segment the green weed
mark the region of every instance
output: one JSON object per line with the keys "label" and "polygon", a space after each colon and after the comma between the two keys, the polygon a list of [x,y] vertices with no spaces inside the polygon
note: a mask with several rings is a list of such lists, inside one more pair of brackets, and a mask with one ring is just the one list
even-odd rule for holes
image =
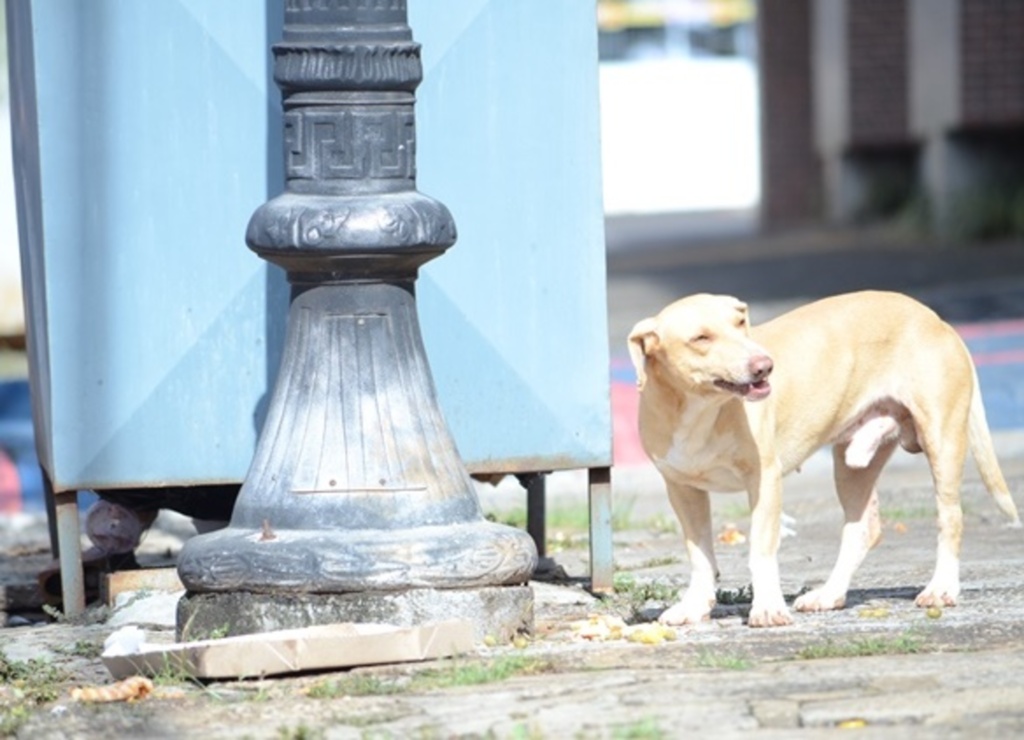
{"label": "green weed", "polygon": [[934,506],[923,506],[905,507],[883,507],[880,511],[880,516],[883,521],[908,521],[934,518],[937,515]]}
{"label": "green weed", "polygon": [[510,655],[482,662],[470,661],[456,661],[444,667],[428,670],[414,674],[410,683],[410,688],[415,691],[427,691],[455,687],[479,685],[501,681],[517,675],[531,675],[548,672],[553,668],[548,661],[522,655]]}
{"label": "green weed", "polygon": [[56,700],[60,692],[60,684],[68,678],[68,675],[43,659],[31,659],[27,661],[10,660],[5,654],[0,653],[0,683],[11,685],[20,691],[24,698],[35,704],[40,704]]}
{"label": "green weed", "polygon": [[[0,735],[6,736],[16,734],[20,728],[29,718],[33,709],[40,705],[57,700],[61,692],[61,684],[68,679],[68,675],[45,660],[33,659],[26,661],[10,660],[5,653],[0,652],[0,684],[15,689],[0,702]],[[6,700],[8,696],[13,697],[13,701]]]}
{"label": "green weed", "polygon": [[656,720],[652,718],[646,718],[627,725],[620,725],[613,727],[611,737],[615,740],[661,740],[667,736],[665,732],[661,729]]}
{"label": "green weed", "polygon": [[[579,505],[564,505],[547,508],[545,523],[548,530],[576,533],[584,533],[589,531],[590,521],[590,507],[582,503]],[[611,523],[614,530],[624,530],[638,526],[633,517],[634,497],[622,497],[613,504]],[[488,520],[519,528],[525,528],[527,523],[527,513],[525,507],[514,507],[509,509],[497,510],[485,513]]]}
{"label": "green weed", "polygon": [[79,640],[69,646],[63,646],[56,648],[56,651],[62,654],[90,659],[95,659],[100,657],[103,651],[103,645],[101,642],[86,640]]}
{"label": "green weed", "polygon": [[679,523],[676,517],[663,514],[657,514],[642,525],[646,529],[658,534],[673,534],[681,531]]}
{"label": "green weed", "polygon": [[613,580],[614,595],[607,604],[612,611],[620,613],[627,621],[637,621],[648,602],[655,602],[665,604],[675,602],[678,598],[679,591],[677,587],[660,583],[656,581],[639,580],[630,572],[619,572],[614,575]]}
{"label": "green weed", "polygon": [[153,683],[158,686],[174,686],[184,684],[202,685],[200,681],[191,673],[188,666],[184,661],[165,655],[163,659],[163,664],[159,671],[155,672],[152,676]]}
{"label": "green weed", "polygon": [[840,642],[829,639],[824,643],[804,647],[796,654],[799,659],[815,659],[843,657],[864,657],[880,655],[897,655],[918,653],[923,649],[924,640],[918,636],[908,632],[893,638],[875,636],[871,636]]}
{"label": "green weed", "polygon": [[313,685],[307,692],[308,696],[315,699],[332,699],[345,696],[377,696],[401,693],[407,690],[404,686],[394,681],[387,681],[373,675],[359,674],[350,674],[337,679],[323,681]]}
{"label": "green weed", "polygon": [[733,502],[721,505],[715,509],[715,515],[716,519],[720,518],[725,521],[739,521],[747,519],[751,513],[749,503],[745,502]]}
{"label": "green weed", "polygon": [[753,663],[746,657],[731,653],[718,653],[708,649],[702,649],[699,653],[697,659],[697,665],[702,668],[707,668],[719,670],[725,670],[738,671],[750,669]]}
{"label": "green weed", "polygon": [[522,655],[508,655],[485,661],[455,660],[436,668],[419,671],[406,678],[388,679],[366,674],[350,674],[341,678],[324,681],[314,685],[308,690],[307,695],[316,699],[329,699],[344,696],[373,696],[423,692],[456,687],[479,685],[501,681],[517,675],[529,675],[541,673],[551,670],[550,662]]}
{"label": "green weed", "polygon": [[277,737],[281,740],[319,740],[324,737],[323,731],[310,728],[304,723],[300,723],[297,727],[291,728],[282,726],[277,729]]}
{"label": "green weed", "polygon": [[520,722],[515,725],[510,732],[510,738],[513,740],[543,740],[544,734],[540,729],[533,724],[529,724]]}

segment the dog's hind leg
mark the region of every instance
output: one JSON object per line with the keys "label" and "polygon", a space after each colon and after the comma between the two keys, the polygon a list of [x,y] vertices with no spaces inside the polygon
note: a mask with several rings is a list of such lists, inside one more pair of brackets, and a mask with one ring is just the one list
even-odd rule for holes
{"label": "dog's hind leg", "polygon": [[865,467],[849,465],[848,444],[840,444],[833,447],[834,475],[837,494],[843,508],[845,520],[842,531],[840,548],[836,563],[825,584],[797,598],[793,606],[799,611],[822,611],[842,608],[854,573],[863,561],[868,551],[879,541],[881,534],[878,497],[875,485],[882,469],[898,444],[894,438],[880,444]]}
{"label": "dog's hind leg", "polygon": [[669,500],[683,528],[686,546],[691,566],[690,582],[680,601],[668,608],[658,617],[661,623],[672,625],[695,624],[708,619],[716,601],[716,583],[718,572],[713,546],[713,537],[709,494],[705,491],[667,481]]}

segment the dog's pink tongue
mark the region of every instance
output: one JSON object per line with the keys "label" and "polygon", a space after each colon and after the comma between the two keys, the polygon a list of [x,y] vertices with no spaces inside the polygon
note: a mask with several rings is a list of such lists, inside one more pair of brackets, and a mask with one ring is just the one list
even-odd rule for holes
{"label": "dog's pink tongue", "polygon": [[747,401],[758,401],[768,397],[771,391],[770,383],[766,380],[761,380],[748,386],[744,396]]}

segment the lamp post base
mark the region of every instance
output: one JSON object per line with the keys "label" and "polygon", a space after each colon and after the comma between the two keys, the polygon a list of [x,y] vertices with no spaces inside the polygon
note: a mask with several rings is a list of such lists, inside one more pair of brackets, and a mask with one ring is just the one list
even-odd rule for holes
{"label": "lamp post base", "polygon": [[205,639],[213,635],[238,635],[337,623],[382,623],[405,627],[456,618],[468,619],[473,625],[475,641],[489,637],[505,643],[516,635],[531,632],[533,625],[533,592],[529,586],[517,585],[459,589],[416,588],[399,591],[364,592],[341,594],[268,594],[237,591],[218,593],[187,593],[179,603],[177,613],[178,639],[183,641]]}

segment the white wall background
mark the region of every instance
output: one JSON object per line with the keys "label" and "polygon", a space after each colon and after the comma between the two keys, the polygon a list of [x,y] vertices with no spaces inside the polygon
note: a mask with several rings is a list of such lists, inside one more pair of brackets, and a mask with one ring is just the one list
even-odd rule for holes
{"label": "white wall background", "polygon": [[5,9],[4,0],[0,0],[0,336],[23,333],[24,325],[20,279],[20,265],[18,257],[18,242],[12,164],[6,45]]}
{"label": "white wall background", "polygon": [[747,209],[755,207],[759,199],[759,148],[757,74],[753,62],[743,58],[699,58],[671,57],[666,59],[602,63],[600,73],[604,208],[607,215],[662,213],[666,212]]}

